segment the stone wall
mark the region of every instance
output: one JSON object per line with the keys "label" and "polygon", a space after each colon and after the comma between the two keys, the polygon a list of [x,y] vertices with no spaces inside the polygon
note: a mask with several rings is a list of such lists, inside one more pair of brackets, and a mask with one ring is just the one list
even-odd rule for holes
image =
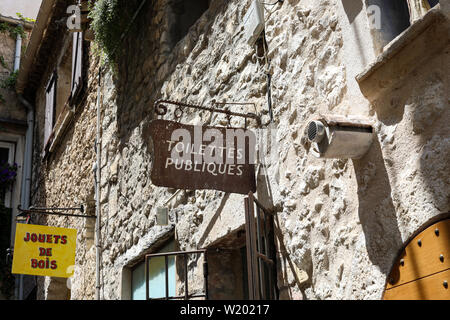
{"label": "stone wall", "polygon": [[[7,247],[11,247],[14,245],[15,229],[15,216],[19,214],[18,206],[21,204],[21,196],[24,159],[25,140],[25,135],[27,128],[27,114],[25,106],[20,103],[14,88],[14,83],[10,81],[14,78],[10,78],[14,69],[14,63],[16,51],[16,36],[9,32],[8,28],[1,28],[3,29],[0,33],[0,57],[1,61],[0,66],[0,141],[14,144],[14,155],[13,162],[17,164],[17,175],[8,200],[6,201],[6,205],[11,208],[11,220],[10,242]],[[17,26],[10,21],[18,23],[18,20],[5,19],[9,22],[4,22],[4,17],[0,17],[0,25],[7,26],[12,29]],[[25,28],[24,32],[25,36],[22,40],[22,53],[28,42],[31,30]],[[29,293],[27,285],[27,280],[25,277],[24,286],[25,294]],[[14,292],[11,292],[11,295],[6,298],[13,299]],[[7,87],[5,81],[9,82]]]}
{"label": "stone wall", "polygon": [[[82,204],[85,206],[85,214],[95,215],[95,193],[92,167],[96,160],[94,149],[96,134],[96,95],[98,60],[92,52],[87,59],[90,67],[85,96],[81,104],[75,107],[70,124],[64,132],[54,152],[43,158],[43,137],[45,116],[45,90],[48,78],[55,66],[51,65],[43,77],[42,85],[38,89],[36,96],[36,111],[33,165],[32,202],[34,206],[51,207],[77,207]],[[66,279],[44,277],[38,277],[38,283],[43,290],[38,290],[38,299],[65,299],[69,296],[67,291],[69,287],[75,293],[80,292],[85,299],[93,299],[95,291],[95,252],[94,237],[95,219],[88,219],[69,217],[47,216],[35,217],[37,224],[77,229],[77,248],[76,265],[74,270],[77,281],[73,281],[68,285]],[[78,295],[71,295],[75,298],[82,299]]]}
{"label": "stone wall", "polygon": [[[0,88],[0,95],[2,96],[2,100],[0,100],[0,117],[4,120],[8,119],[9,120],[26,121],[26,113],[24,108],[20,105],[18,103],[15,91],[8,88]],[[8,78],[13,70],[14,64],[16,40],[6,31],[4,32],[0,32],[0,55],[3,59],[4,63],[0,64],[0,83],[1,83]],[[25,48],[27,39],[24,39],[24,46]]]}
{"label": "stone wall", "polygon": [[[348,8],[339,1],[310,1],[288,0],[270,15],[266,23],[266,33],[272,78],[272,94],[274,122],[258,131],[260,138],[272,137],[270,148],[259,156],[257,197],[268,207],[277,209],[275,220],[275,237],[277,256],[278,285],[281,299],[379,299],[382,295],[386,279],[398,251],[409,236],[433,216],[449,210],[449,191],[448,136],[448,78],[437,65],[448,62],[441,52],[415,72],[420,76],[399,84],[395,92],[371,103],[362,94],[355,78],[376,57],[364,8]],[[245,43],[242,20],[251,1],[214,1],[185,37],[173,47],[170,37],[171,14],[170,1],[160,0],[146,5],[124,42],[117,74],[107,71],[102,80],[101,192],[100,197],[102,217],[101,298],[120,299],[123,295],[123,271],[137,262],[173,229],[155,225],[156,208],[174,196],[169,203],[172,217],[177,221],[174,232],[179,250],[215,247],[244,227],[244,196],[209,190],[179,191],[153,186],[150,179],[152,144],[147,132],[154,101],[163,98],[204,105],[220,102],[254,102],[266,122],[268,118],[264,59]],[[35,203],[59,206],[92,200],[95,127],[96,63],[91,59],[87,97],[59,149],[45,163],[35,163],[44,171],[37,187]],[[374,142],[368,153],[360,160],[317,159],[310,154],[308,144],[302,140],[303,127],[309,118],[320,113],[367,116],[376,122]],[[60,226],[78,227],[77,265],[71,292],[73,299],[92,299],[95,291],[94,248],[85,233],[88,228],[82,220],[50,219]],[[194,124],[227,125],[224,116],[186,110],[180,122]],[[193,291],[201,289],[201,260],[189,265]],[[230,292],[221,279],[217,279],[217,296]],[[243,120],[232,118],[232,126],[243,126]],[[227,268],[230,279],[236,271]],[[237,107],[235,111],[250,111]]]}

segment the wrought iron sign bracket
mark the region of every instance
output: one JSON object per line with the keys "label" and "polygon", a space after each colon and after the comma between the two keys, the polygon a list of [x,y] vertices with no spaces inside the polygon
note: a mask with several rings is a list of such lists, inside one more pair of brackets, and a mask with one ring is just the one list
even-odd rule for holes
{"label": "wrought iron sign bracket", "polygon": [[[80,204],[80,207],[66,208],[55,208],[41,207],[37,208],[31,207],[27,210],[21,209],[20,204],[17,209],[21,212],[16,216],[18,217],[33,214],[55,215],[64,216],[74,217],[87,218],[96,218],[96,215],[88,215],[82,213],[84,213],[84,206]],[[79,211],[83,214],[79,214],[70,213],[71,211]]]}
{"label": "wrought iron sign bracket", "polygon": [[[226,114],[228,118],[228,122],[230,125],[230,117],[235,116],[244,118],[245,122],[245,128],[247,128],[247,120],[252,119],[256,121],[259,127],[261,124],[261,117],[255,113],[242,113],[234,112],[227,110],[190,104],[175,101],[167,100],[156,100],[154,110],[156,114],[162,116],[166,114],[168,110],[166,104],[177,106],[174,112],[175,118],[179,119],[183,114],[183,107],[191,108],[195,109],[208,111],[212,113],[219,113]],[[231,103],[225,102],[220,103],[218,102],[214,102],[214,105],[252,105],[256,109],[255,103],[243,103],[235,102]]]}

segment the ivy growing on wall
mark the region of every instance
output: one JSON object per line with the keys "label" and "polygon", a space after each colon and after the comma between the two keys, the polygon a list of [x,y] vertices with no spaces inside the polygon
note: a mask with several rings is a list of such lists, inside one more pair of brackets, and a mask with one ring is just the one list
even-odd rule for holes
{"label": "ivy growing on wall", "polygon": [[8,68],[8,67],[3,56],[1,54],[0,57],[0,65],[6,69]]}
{"label": "ivy growing on wall", "polygon": [[14,90],[18,74],[18,70],[10,73],[10,75],[4,80],[0,83],[0,87],[6,89]]}
{"label": "ivy growing on wall", "polygon": [[[26,38],[26,34],[24,29],[22,25],[12,25],[6,22],[2,22],[0,25],[0,33],[8,34],[11,38],[16,39],[20,35],[22,39]],[[0,82],[0,88],[14,90],[18,73],[18,71],[9,70],[10,72],[9,76],[5,79]],[[0,64],[4,69],[9,69],[7,65],[3,56],[0,56]],[[23,21],[29,22],[34,20],[25,17],[19,13],[16,15]],[[3,97],[0,93],[0,103],[6,102]]]}
{"label": "ivy growing on wall", "polygon": [[[1,54],[0,56],[0,66],[1,66],[6,69],[8,69],[8,67],[3,56]],[[1,93],[0,96],[0,103],[4,103],[5,101],[5,100],[2,95]],[[1,84],[0,86],[1,88]]]}
{"label": "ivy growing on wall", "polygon": [[36,20],[31,18],[25,17],[22,13],[18,12],[16,14],[19,19],[25,22],[29,22],[32,23],[36,22]]}
{"label": "ivy growing on wall", "polygon": [[91,1],[91,6],[89,16],[92,20],[91,27],[95,35],[95,41],[106,58],[108,62],[115,62],[117,57],[116,48],[119,44],[121,35],[126,24],[126,18],[124,14],[124,1],[114,0],[100,0],[93,3]]}
{"label": "ivy growing on wall", "polygon": [[23,38],[27,37],[23,27],[21,25],[13,26],[6,22],[2,22],[1,24],[0,22],[0,32],[4,33],[8,33],[12,38],[16,39],[17,35],[19,35]]}
{"label": "ivy growing on wall", "polygon": [[95,35],[95,43],[97,47],[95,50],[104,59],[103,62],[113,64],[117,63],[120,56],[121,37],[129,25],[132,17],[141,1],[102,0],[90,1],[90,11],[88,16],[91,20],[90,26]]}

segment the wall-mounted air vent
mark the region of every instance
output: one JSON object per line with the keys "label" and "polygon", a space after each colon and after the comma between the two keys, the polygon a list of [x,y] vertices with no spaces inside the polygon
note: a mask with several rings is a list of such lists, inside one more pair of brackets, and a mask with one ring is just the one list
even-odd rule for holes
{"label": "wall-mounted air vent", "polygon": [[307,131],[308,139],[312,142],[320,142],[323,138],[325,134],[325,129],[323,123],[319,121],[311,121],[308,125],[308,133]]}
{"label": "wall-mounted air vent", "polygon": [[372,122],[368,119],[357,117],[347,117],[335,115],[325,115],[318,118],[312,119],[307,123],[304,132],[305,136],[311,143],[311,151],[313,155],[319,158],[339,158],[343,159],[352,158],[360,158],[366,153],[372,144],[373,133]]}

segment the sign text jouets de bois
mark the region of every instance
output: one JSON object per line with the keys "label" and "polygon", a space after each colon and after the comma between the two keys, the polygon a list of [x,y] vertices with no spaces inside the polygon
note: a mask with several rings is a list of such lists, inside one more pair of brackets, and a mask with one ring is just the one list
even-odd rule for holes
{"label": "sign text jouets de bois", "polygon": [[77,230],[73,229],[69,229],[19,223],[16,227],[16,231],[14,251],[12,273],[17,274],[23,274],[62,277],[70,277],[73,272],[75,261],[76,237]]}

